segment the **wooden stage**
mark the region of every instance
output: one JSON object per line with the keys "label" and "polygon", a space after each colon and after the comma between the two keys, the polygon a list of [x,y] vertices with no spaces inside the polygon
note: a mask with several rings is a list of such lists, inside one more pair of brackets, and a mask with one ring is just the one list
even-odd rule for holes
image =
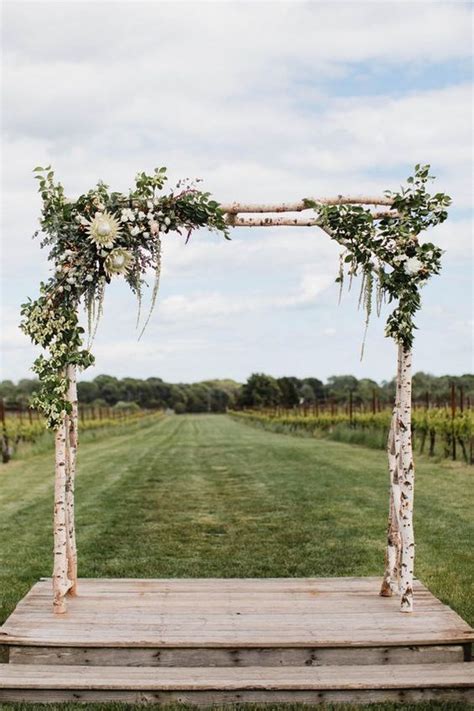
{"label": "wooden stage", "polygon": [[68,598],[68,611],[61,616],[52,614],[51,580],[40,580],[24,598],[0,630],[0,644],[7,648],[9,664],[0,665],[0,700],[53,701],[69,700],[178,701],[202,704],[250,701],[277,701],[306,702],[440,699],[474,701],[474,666],[470,661],[474,631],[452,610],[434,597],[419,581],[415,585],[415,612],[409,615],[399,612],[399,599],[379,597],[380,578],[293,579],[183,579],[161,580],[119,579],[80,579],[78,598]]}

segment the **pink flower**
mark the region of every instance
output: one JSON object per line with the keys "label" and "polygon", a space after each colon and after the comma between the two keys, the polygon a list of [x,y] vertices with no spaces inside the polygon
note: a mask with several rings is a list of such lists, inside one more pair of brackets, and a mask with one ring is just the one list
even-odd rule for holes
{"label": "pink flower", "polygon": [[150,230],[152,234],[158,234],[159,230],[159,226],[158,222],[154,221],[150,223]]}

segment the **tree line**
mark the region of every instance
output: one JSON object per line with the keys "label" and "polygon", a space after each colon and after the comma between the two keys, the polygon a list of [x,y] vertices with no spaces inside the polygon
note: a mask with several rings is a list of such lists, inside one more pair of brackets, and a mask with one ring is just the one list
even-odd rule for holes
{"label": "tree line", "polygon": [[[146,409],[173,409],[176,413],[223,412],[229,409],[258,409],[270,407],[294,408],[299,406],[344,405],[351,401],[354,407],[380,409],[392,405],[395,392],[395,380],[377,382],[369,378],[358,379],[351,375],[332,376],[325,382],[315,377],[299,378],[289,376],[276,378],[263,373],[253,373],[243,385],[231,379],[209,380],[190,384],[168,383],[157,377],[141,379],[127,377],[121,379],[108,375],[100,375],[90,381],[80,381],[78,385],[79,401],[84,404],[99,407],[122,407],[126,404],[133,404]],[[450,404],[454,394],[458,406],[469,408],[474,402],[474,374],[458,376],[435,376],[418,371],[413,378],[413,400],[417,405],[442,407]],[[38,381],[31,379],[22,379],[16,384],[9,380],[0,381],[0,397],[8,409],[27,409],[30,396],[38,386]]]}

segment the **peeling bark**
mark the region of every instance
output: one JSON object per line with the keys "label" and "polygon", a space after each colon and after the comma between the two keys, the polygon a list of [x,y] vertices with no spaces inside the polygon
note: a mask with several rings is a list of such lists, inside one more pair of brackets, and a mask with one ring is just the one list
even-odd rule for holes
{"label": "peeling bark", "polygon": [[55,465],[54,510],[54,556],[53,579],[53,608],[55,613],[62,613],[66,612],[65,596],[71,584],[68,578],[67,541],[66,485],[67,471],[67,430],[66,415],[64,415],[61,426],[57,429],[55,437]]}
{"label": "peeling bark", "polygon": [[76,466],[78,439],[78,408],[76,374],[76,367],[70,364],[67,369],[67,375],[69,383],[67,396],[72,408],[71,414],[67,416],[66,420],[67,430],[67,469],[65,489],[66,501],[67,545],[67,553],[68,577],[71,582],[70,595],[77,595],[77,554],[75,528],[75,504],[74,497]]}

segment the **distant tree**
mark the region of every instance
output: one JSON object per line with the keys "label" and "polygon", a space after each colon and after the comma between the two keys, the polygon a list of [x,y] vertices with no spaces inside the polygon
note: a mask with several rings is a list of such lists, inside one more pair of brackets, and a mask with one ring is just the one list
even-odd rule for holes
{"label": "distant tree", "polygon": [[308,405],[313,405],[316,401],[316,397],[313,389],[310,384],[305,382],[301,387],[300,392],[300,397],[303,402],[303,404]]}
{"label": "distant tree", "polygon": [[77,385],[79,401],[85,404],[91,403],[96,400],[99,396],[99,387],[95,381],[79,381]]}
{"label": "distant tree", "polygon": [[242,388],[240,402],[243,407],[266,407],[278,405],[281,397],[281,392],[277,382],[274,378],[268,375],[260,373],[255,373],[250,376]]}
{"label": "distant tree", "polygon": [[105,400],[109,405],[113,405],[121,399],[121,390],[119,386],[119,382],[117,378],[109,375],[100,375],[93,379],[98,388],[98,395]]}
{"label": "distant tree", "polygon": [[373,397],[380,397],[381,389],[377,383],[373,380],[368,378],[358,380],[357,387],[354,393],[354,403],[368,405],[373,401]]}
{"label": "distant tree", "polygon": [[299,404],[300,398],[299,389],[300,391],[300,381],[295,377],[280,377],[276,381],[280,391],[280,399],[279,404],[286,408],[291,408]]}
{"label": "distant tree", "polygon": [[314,394],[314,398],[319,401],[325,399],[325,389],[324,385],[322,381],[316,378],[312,377],[302,379],[302,386],[307,385],[309,386]]}
{"label": "distant tree", "polygon": [[358,383],[357,378],[351,375],[342,375],[340,376],[333,376],[329,378],[325,389],[329,397],[339,403],[346,402],[348,399],[351,391],[356,391]]}

